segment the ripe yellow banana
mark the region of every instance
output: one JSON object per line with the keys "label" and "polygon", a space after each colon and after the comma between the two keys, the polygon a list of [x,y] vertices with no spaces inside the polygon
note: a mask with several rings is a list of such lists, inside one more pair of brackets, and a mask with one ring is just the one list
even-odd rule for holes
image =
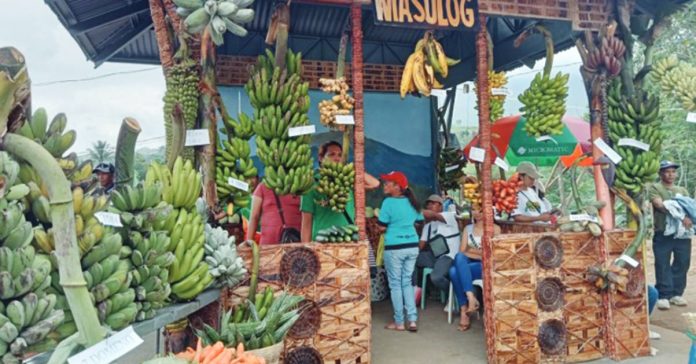
{"label": "ripe yellow banana", "polygon": [[426,78],[425,69],[425,55],[421,52],[417,52],[414,59],[413,80],[416,87],[421,94],[425,96],[430,96],[431,91]]}
{"label": "ripe yellow banana", "polygon": [[401,80],[400,89],[400,93],[402,100],[406,95],[407,93],[411,91],[411,89],[416,86],[413,83],[413,74],[414,66],[416,55],[416,53],[412,53],[409,57],[405,65]]}

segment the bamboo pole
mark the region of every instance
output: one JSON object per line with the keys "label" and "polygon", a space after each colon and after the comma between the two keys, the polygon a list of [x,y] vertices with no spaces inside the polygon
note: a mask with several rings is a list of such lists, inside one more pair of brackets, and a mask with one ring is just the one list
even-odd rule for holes
{"label": "bamboo pole", "polygon": [[360,3],[354,2],[351,7],[352,33],[351,39],[352,49],[352,84],[355,102],[354,109],[354,117],[355,121],[354,132],[355,199],[355,221],[359,228],[359,236],[361,241],[367,238],[366,230],[365,211],[365,184],[364,117],[363,90],[363,73],[362,20],[362,11]]}
{"label": "bamboo pole", "polygon": [[149,5],[159,52],[160,60],[162,66],[165,70],[173,66],[173,55],[174,53],[171,39],[166,22],[164,5],[161,0],[149,0]]}
{"label": "bamboo pole", "polygon": [[129,116],[123,119],[118,136],[115,157],[115,186],[128,185],[133,183],[135,151],[135,146],[138,136],[142,129],[137,121]]}
{"label": "bamboo pole", "polygon": [[216,210],[217,200],[217,193],[215,177],[216,169],[215,160],[217,141],[217,118],[215,102],[215,98],[217,94],[216,77],[216,50],[211,39],[210,28],[206,27],[201,40],[201,70],[202,74],[200,96],[200,116],[201,128],[209,130],[209,144],[196,149],[198,162],[202,169],[203,189],[203,194],[208,208],[212,211]]}
{"label": "bamboo pole", "polygon": [[491,130],[488,87],[488,42],[485,15],[479,15],[480,29],[476,34],[477,82],[479,121],[479,131],[481,147],[486,151],[484,160],[481,170],[481,182],[483,206],[483,225],[484,229],[482,245],[482,252],[484,291],[484,323],[486,334],[486,341],[488,349],[488,361],[492,363],[496,362],[495,330],[493,313],[492,280],[491,274],[485,274],[491,271],[492,238],[494,233],[494,221],[492,201],[492,188],[491,173],[492,165]]}
{"label": "bamboo pole", "polygon": [[27,138],[17,134],[7,134],[2,141],[0,148],[5,150],[29,163],[46,183],[51,207],[51,215],[55,245],[54,253],[58,262],[60,284],[63,288],[70,308],[74,315],[74,319],[80,336],[78,342],[86,347],[96,344],[106,335],[105,329],[100,325],[96,310],[93,305],[88,292],[81,268],[79,253],[76,236],[72,195],[70,185],[58,163],[42,146]]}

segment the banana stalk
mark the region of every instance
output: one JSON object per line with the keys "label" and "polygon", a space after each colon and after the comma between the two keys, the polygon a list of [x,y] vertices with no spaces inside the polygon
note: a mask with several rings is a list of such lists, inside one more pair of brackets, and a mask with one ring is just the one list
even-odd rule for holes
{"label": "banana stalk", "polygon": [[4,138],[1,148],[26,161],[35,169],[47,186],[50,200],[52,206],[51,213],[55,246],[55,253],[58,263],[60,281],[72,312],[80,312],[74,318],[79,334],[79,343],[87,347],[95,344],[105,337],[106,331],[99,323],[97,313],[91,301],[82,272],[76,236],[72,196],[70,185],[57,162],[43,147],[31,140],[18,134],[6,134]]}
{"label": "banana stalk", "polygon": [[177,103],[174,107],[171,117],[172,136],[171,140],[171,144],[169,147],[167,155],[167,165],[170,170],[173,169],[177,157],[183,153],[185,143],[186,125],[183,112],[181,105]]}
{"label": "banana stalk", "polygon": [[[347,47],[348,37],[348,33],[343,33],[341,38],[337,62],[337,67],[335,80],[344,76],[345,64],[345,59]],[[353,130],[352,126],[347,125],[344,130],[343,134],[342,145],[342,155],[343,163],[346,163],[348,160],[350,149],[350,142]]]}
{"label": "banana stalk", "polygon": [[122,122],[117,141],[115,160],[115,186],[131,185],[133,181],[134,167],[135,146],[138,136],[142,129],[136,119],[126,117]]}
{"label": "banana stalk", "polygon": [[8,129],[13,130],[18,129],[20,125],[14,125],[13,121],[17,119],[21,120],[23,115],[31,115],[29,104],[30,86],[30,80],[23,55],[13,47],[0,48],[0,138]]}
{"label": "banana stalk", "polygon": [[[637,221],[637,232],[635,237],[629,246],[624,251],[622,255],[625,255],[633,258],[643,243],[647,232],[647,225],[639,205],[629,196],[625,190],[611,188],[612,192],[623,201],[632,215],[634,220]],[[615,265],[622,268],[625,266],[626,262],[623,260],[618,260]]]}
{"label": "banana stalk", "polygon": [[215,175],[216,173],[216,163],[215,159],[217,142],[217,117],[214,99],[217,92],[215,69],[216,69],[216,54],[215,47],[211,38],[210,27],[206,27],[201,39],[201,70],[202,74],[201,83],[202,83],[200,97],[200,113],[201,128],[209,130],[209,144],[201,147],[197,149],[197,158],[198,164],[202,167],[203,193],[207,205],[211,212],[215,210],[217,203],[217,191]]}

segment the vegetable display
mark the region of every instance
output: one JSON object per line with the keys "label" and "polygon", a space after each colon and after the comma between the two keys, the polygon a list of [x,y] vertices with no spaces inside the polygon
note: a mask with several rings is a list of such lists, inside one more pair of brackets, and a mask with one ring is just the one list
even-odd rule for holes
{"label": "vegetable display", "polygon": [[354,242],[359,240],[359,228],[355,225],[347,225],[345,226],[333,226],[329,228],[321,230],[317,232],[316,241],[319,242],[331,243],[346,242]]}
{"label": "vegetable display", "polygon": [[[184,359],[184,363],[203,364],[266,364],[265,359],[255,355],[251,352],[245,350],[245,346],[241,343],[235,348],[226,347],[222,342],[217,342],[203,346],[199,339],[196,350],[189,348],[184,352],[177,354],[175,358]],[[158,364],[155,360],[144,364]]]}
{"label": "vegetable display", "polygon": [[511,214],[516,208],[518,203],[517,198],[518,191],[522,183],[517,174],[516,174],[507,180],[497,180],[493,182],[493,206],[499,214],[502,213]]}

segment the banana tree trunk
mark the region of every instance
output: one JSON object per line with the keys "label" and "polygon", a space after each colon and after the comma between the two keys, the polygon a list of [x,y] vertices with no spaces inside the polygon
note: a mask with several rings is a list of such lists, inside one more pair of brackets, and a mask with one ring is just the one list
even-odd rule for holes
{"label": "banana tree trunk", "polygon": [[99,322],[96,310],[90,298],[81,268],[78,245],[77,246],[72,195],[69,183],[55,159],[41,146],[32,140],[17,134],[6,134],[0,147],[17,157],[26,161],[38,172],[42,180],[46,182],[50,199],[55,245],[55,253],[58,263],[60,283],[64,290],[71,311],[75,313],[74,318],[79,334],[78,342],[86,347],[96,344],[105,337],[106,332]]}
{"label": "banana tree trunk", "polygon": [[14,131],[20,128],[18,121],[24,120],[24,116],[31,114],[30,105],[30,81],[24,57],[18,50],[12,47],[0,48],[0,139],[6,131]]}
{"label": "banana tree trunk", "polygon": [[117,141],[115,156],[115,186],[128,185],[133,183],[135,151],[135,146],[138,136],[142,129],[136,120],[127,116],[122,122]]}
{"label": "banana tree trunk", "polygon": [[208,130],[210,144],[197,148],[198,159],[199,164],[202,168],[203,190],[204,197],[208,208],[212,211],[216,210],[217,200],[217,195],[215,175],[216,171],[215,159],[217,142],[217,118],[215,102],[214,101],[217,94],[216,77],[215,73],[216,67],[216,50],[211,38],[209,27],[207,27],[203,34],[201,41],[201,63],[202,71],[200,99],[200,112],[201,128]]}
{"label": "banana tree trunk", "polygon": [[352,83],[355,101],[354,112],[355,125],[354,132],[354,148],[355,184],[354,198],[355,200],[355,221],[359,228],[359,234],[360,240],[366,240],[365,209],[365,176],[364,123],[363,86],[363,51],[362,42],[363,36],[362,29],[362,11],[360,3],[353,3],[351,7],[352,33]]}
{"label": "banana tree trunk", "polygon": [[[337,63],[336,73],[335,78],[337,79],[341,78],[345,76],[345,60],[348,40],[349,36],[347,32],[344,32],[341,38],[339,48]],[[343,162],[346,163],[350,154],[350,148],[351,138],[353,129],[350,125],[345,125],[344,128],[342,142],[343,158]]]}
{"label": "banana tree trunk", "polygon": [[173,59],[173,53],[174,55],[172,38],[170,35],[167,24],[164,3],[160,0],[149,0],[149,5],[152,19],[154,26],[155,34],[157,41],[160,59],[163,69],[168,69],[174,64]]}

